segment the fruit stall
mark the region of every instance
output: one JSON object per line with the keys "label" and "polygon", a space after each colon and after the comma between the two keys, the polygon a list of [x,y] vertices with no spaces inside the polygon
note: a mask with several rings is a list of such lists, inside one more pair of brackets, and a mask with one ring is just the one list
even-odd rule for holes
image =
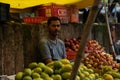
{"label": "fruit stall", "polygon": [[[8,75],[8,76],[16,74],[20,71],[19,75],[22,75],[21,72],[23,73],[25,68],[29,68],[31,71],[32,69],[27,66],[35,61],[35,65],[38,64],[39,64],[39,60],[38,53],[39,55],[38,48],[38,42],[40,37],[44,36],[45,25],[26,24],[16,23],[8,23],[6,24],[1,26],[0,29],[0,37],[1,39],[0,44],[2,44],[1,48],[0,49],[2,53],[1,54],[1,64],[0,62],[1,68],[1,74]],[[109,55],[109,50],[110,50],[108,42],[108,38],[105,38],[109,36],[105,36],[104,38],[104,34],[107,34],[105,30],[106,25],[94,25],[93,30],[91,34],[92,38],[88,41],[86,46],[85,49],[85,55],[87,55],[84,59],[83,57],[82,63],[84,63],[84,65],[81,65],[88,68],[84,70],[92,69],[93,70],[92,73],[88,73],[90,74],[94,74],[99,73],[99,77],[101,78],[101,70],[100,72],[98,71],[102,69],[102,65],[106,65],[108,69],[107,71],[111,70],[112,71],[110,73],[113,74],[115,74],[113,73],[111,73],[113,71],[115,70],[115,73],[116,74],[118,75],[119,64],[112,59],[111,55]],[[81,41],[81,33],[83,29],[83,25],[81,24],[63,24],[62,30],[62,34],[60,36],[61,39],[64,40],[66,46],[67,58],[67,62],[69,59],[69,65],[73,65],[72,61],[74,61],[79,45],[79,44]],[[117,25],[117,29],[119,30],[119,24],[115,24]],[[49,76],[54,73],[56,74],[58,73],[52,72]],[[41,73],[43,71],[42,69]],[[87,54],[90,53],[92,54]],[[117,78],[119,77],[114,77]],[[63,63],[62,65],[64,65]],[[51,66],[53,66],[52,64]],[[56,69],[55,71],[57,71]],[[82,72],[84,72],[83,70]],[[108,72],[104,72],[106,73]],[[83,76],[85,76],[84,74]],[[109,66],[111,67],[108,67]],[[94,71],[96,72],[93,72]]]}
{"label": "fruit stall", "polygon": [[[7,22],[3,24],[3,22],[0,26],[0,45],[1,43],[0,50],[0,80],[120,80],[120,63],[115,60],[112,53],[111,44],[109,40],[109,33],[107,30],[107,26],[109,26],[105,24],[101,24],[97,23],[93,24],[97,11],[96,9],[98,8],[96,4],[98,4],[99,0],[97,1],[98,0],[94,1],[96,2],[91,9],[88,20],[85,24],[76,23],[76,20],[72,19],[69,21],[72,23],[68,23],[67,19],[66,14],[64,16],[60,17],[64,23],[62,24],[62,28],[61,33],[59,37],[60,38],[64,41],[66,50],[67,58],[56,61],[46,64],[40,62],[39,55],[39,47],[38,49],[39,43],[39,39],[46,34],[46,24],[39,24],[43,18],[41,17],[33,17],[35,18],[25,17],[24,19],[24,23],[14,22]],[[119,36],[120,31],[119,33],[120,27],[119,29],[120,23],[116,24],[115,23],[116,27],[117,36]],[[69,12],[74,12],[73,10],[76,8],[70,8]],[[49,8],[51,8],[45,6],[44,9]],[[39,8],[39,10],[43,10],[44,12],[43,8],[41,9]],[[53,14],[58,16],[60,16],[57,14]],[[44,16],[45,20],[47,20],[46,16],[45,18]],[[40,14],[38,15],[45,16],[41,14]],[[62,7],[57,7],[57,9]],[[66,13],[66,10],[62,10],[65,11]],[[36,23],[38,24],[33,24]]]}

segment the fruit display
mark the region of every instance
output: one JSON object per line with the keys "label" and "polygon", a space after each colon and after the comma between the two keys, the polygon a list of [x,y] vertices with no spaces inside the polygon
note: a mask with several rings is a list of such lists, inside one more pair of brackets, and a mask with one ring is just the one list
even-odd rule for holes
{"label": "fruit display", "polygon": [[99,75],[102,76],[103,79],[106,80],[120,80],[120,74],[119,70],[116,70],[112,69],[112,66],[102,66],[101,70],[99,71]]}
{"label": "fruit display", "polygon": [[77,38],[72,38],[70,39],[65,39],[65,43],[66,51],[78,51],[80,40],[80,38],[76,39]]}
{"label": "fruit display", "polygon": [[110,54],[103,52],[100,53],[100,52],[95,51],[91,53],[87,55],[87,56],[82,59],[82,63],[85,63],[83,64],[90,68],[96,69],[97,70],[101,69],[102,66],[110,66],[114,69],[119,69],[120,68],[120,64],[113,60],[112,56]]}
{"label": "fruit display", "polygon": [[[52,62],[45,65],[44,63],[40,62],[39,63],[33,62],[29,64],[27,68],[24,69],[24,71],[18,72],[16,73],[15,80],[69,80],[70,78],[71,73],[73,64],[75,62],[71,62],[67,59],[63,59],[61,60]],[[75,80],[96,80],[100,78],[98,73],[93,73],[95,72],[91,69],[90,69],[83,65],[80,65],[78,71],[77,75],[76,76]]]}
{"label": "fruit display", "polygon": [[[76,39],[77,38],[72,38],[70,39],[65,39],[65,48],[66,46],[67,59],[71,60],[75,58],[76,53],[78,50],[80,42],[80,38]],[[103,47],[95,40],[88,40],[86,44],[84,53],[86,54],[91,53],[94,51],[101,52],[99,53],[104,52],[104,47]]]}
{"label": "fruit display", "polygon": [[[112,55],[109,54],[104,51],[104,47],[103,47],[95,40],[88,40],[88,43],[87,41],[84,53],[87,54],[87,55],[82,58],[81,63],[83,63],[79,66],[77,74],[75,80],[120,80],[120,63],[118,63],[115,61],[113,59]],[[15,80],[69,80],[71,75],[73,64],[74,66],[74,60],[76,53],[76,51],[78,51],[80,40],[80,38],[77,39],[73,38],[69,40],[67,38],[65,41],[65,45],[67,54],[67,58],[56,61],[50,62],[52,63],[45,64],[41,62],[33,62],[28,65],[24,70],[16,73]]]}
{"label": "fruit display", "polygon": [[[54,61],[45,65],[44,63],[40,62],[36,63],[38,62],[33,62],[29,64],[27,68],[26,68],[22,71],[16,73],[15,80],[69,80],[71,75],[72,67],[74,64],[74,62],[70,62],[70,60],[66,59],[61,59],[63,60],[55,61]],[[78,70],[75,80],[120,80],[120,71],[117,69],[113,69],[112,66],[102,66],[100,70],[98,72],[94,71],[94,69],[93,68],[89,68],[83,64],[81,64],[78,69]]]}
{"label": "fruit display", "polygon": [[[67,53],[69,51],[78,51],[79,46],[80,42],[80,38],[76,39],[77,38],[73,38],[69,39],[65,39],[65,44]],[[103,47],[95,40],[88,40],[86,44],[85,51],[85,53],[89,53],[93,51],[94,50],[98,50],[96,51],[103,52],[104,51],[104,47]]]}
{"label": "fruit display", "polygon": [[103,47],[95,40],[88,40],[88,41],[85,48],[85,53],[90,53],[94,51],[100,52],[104,52],[104,47]]}

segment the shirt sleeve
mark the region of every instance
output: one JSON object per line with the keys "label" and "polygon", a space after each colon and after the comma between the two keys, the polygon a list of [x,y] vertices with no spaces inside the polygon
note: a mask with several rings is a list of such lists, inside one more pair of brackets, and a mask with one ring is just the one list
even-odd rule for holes
{"label": "shirt sleeve", "polygon": [[63,58],[64,58],[68,57],[66,55],[65,45],[64,42],[60,40],[62,46],[63,54]]}
{"label": "shirt sleeve", "polygon": [[40,54],[39,52],[40,56],[41,59],[51,58],[50,51],[49,47],[47,43],[47,40],[41,40],[39,46]]}

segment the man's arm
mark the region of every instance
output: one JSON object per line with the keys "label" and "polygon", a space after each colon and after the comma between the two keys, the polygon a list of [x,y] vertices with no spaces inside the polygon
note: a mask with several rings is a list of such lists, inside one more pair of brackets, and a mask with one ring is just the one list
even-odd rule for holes
{"label": "man's arm", "polygon": [[50,62],[52,62],[50,51],[49,47],[48,46],[46,41],[44,39],[42,42],[41,40],[39,45],[40,53],[40,60],[41,58],[43,63],[44,62],[46,64]]}

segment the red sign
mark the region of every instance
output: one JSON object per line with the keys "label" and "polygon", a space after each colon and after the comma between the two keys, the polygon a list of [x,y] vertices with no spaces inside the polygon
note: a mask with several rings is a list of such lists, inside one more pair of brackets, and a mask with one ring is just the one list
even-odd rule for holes
{"label": "red sign", "polygon": [[68,23],[68,17],[67,12],[68,14],[67,9],[67,8],[63,6],[57,5],[50,5],[48,6],[43,6],[39,8],[38,12],[39,16],[44,17],[46,19],[52,16],[56,16],[60,18],[62,23]]}

